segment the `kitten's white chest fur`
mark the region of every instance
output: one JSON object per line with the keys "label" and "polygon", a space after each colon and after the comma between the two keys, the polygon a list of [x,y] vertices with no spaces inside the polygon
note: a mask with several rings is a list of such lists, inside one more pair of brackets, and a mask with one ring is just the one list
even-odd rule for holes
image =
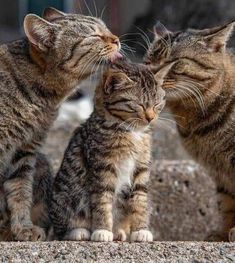
{"label": "kitten's white chest fur", "polygon": [[116,193],[118,193],[122,190],[124,186],[131,186],[133,181],[133,175],[135,168],[135,160],[131,156],[127,158],[122,160],[116,165],[117,177]]}
{"label": "kitten's white chest fur", "polygon": [[[116,193],[120,192],[123,188],[124,186],[128,186],[131,187],[133,183],[133,176],[136,166],[136,160],[137,156],[135,156],[134,152],[133,154],[129,153],[128,157],[121,159],[119,163],[117,165],[116,163],[117,178]],[[133,139],[133,144],[135,145],[136,143],[136,148],[138,148],[141,140],[143,139],[143,132],[141,131],[133,131],[131,135],[132,135]]]}

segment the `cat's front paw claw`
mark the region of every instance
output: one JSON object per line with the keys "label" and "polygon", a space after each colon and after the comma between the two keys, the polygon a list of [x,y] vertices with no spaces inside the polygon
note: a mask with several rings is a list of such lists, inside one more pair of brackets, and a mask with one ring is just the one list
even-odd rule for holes
{"label": "cat's front paw claw", "polygon": [[65,236],[64,240],[79,241],[86,241],[90,240],[90,231],[86,230],[88,229],[82,228],[76,228],[71,231]]}
{"label": "cat's front paw claw", "polygon": [[113,240],[113,233],[110,231],[103,229],[99,229],[95,230],[92,234],[91,239],[92,241],[101,242],[112,242]]}
{"label": "cat's front paw claw", "polygon": [[153,237],[152,233],[148,230],[146,230],[142,229],[142,230],[132,232],[130,237],[130,241],[133,242],[151,242],[153,241]]}
{"label": "cat's front paw claw", "polygon": [[229,241],[231,242],[235,242],[235,227],[231,229],[230,228],[229,235]]}
{"label": "cat's front paw claw", "polygon": [[46,236],[45,231],[41,228],[37,226],[32,226],[30,227],[25,227],[20,229],[16,232],[15,233],[15,240],[18,241],[44,241],[46,240]]}

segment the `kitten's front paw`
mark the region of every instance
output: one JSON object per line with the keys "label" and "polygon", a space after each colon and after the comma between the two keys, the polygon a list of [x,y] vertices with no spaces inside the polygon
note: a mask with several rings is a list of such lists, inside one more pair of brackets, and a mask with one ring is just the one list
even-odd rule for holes
{"label": "kitten's front paw", "polygon": [[230,228],[229,235],[229,241],[231,242],[235,242],[235,227],[231,229]]}
{"label": "kitten's front paw", "polygon": [[17,231],[13,231],[14,235],[16,241],[44,241],[46,240],[46,236],[45,231],[41,228],[35,225],[30,227],[25,227],[21,228]]}
{"label": "kitten's front paw", "polygon": [[146,230],[142,229],[142,230],[132,232],[131,234],[130,241],[133,242],[151,242],[153,241],[153,237],[152,233],[148,230]]}
{"label": "kitten's front paw", "polygon": [[90,240],[90,231],[86,230],[88,229],[82,228],[76,228],[78,229],[74,229],[67,234],[64,239],[64,240],[79,241],[86,241]]}
{"label": "kitten's front paw", "polygon": [[112,242],[113,240],[113,233],[110,231],[103,229],[99,229],[95,230],[92,234],[91,239],[92,241],[101,242]]}
{"label": "kitten's front paw", "polygon": [[114,238],[115,241],[122,241],[122,242],[126,241],[127,237],[125,231],[122,229],[117,229],[119,230],[115,233]]}

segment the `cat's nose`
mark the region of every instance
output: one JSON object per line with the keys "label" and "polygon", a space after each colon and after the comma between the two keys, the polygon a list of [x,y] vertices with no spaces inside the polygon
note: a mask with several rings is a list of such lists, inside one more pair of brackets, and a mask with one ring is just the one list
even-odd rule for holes
{"label": "cat's nose", "polygon": [[117,45],[118,48],[120,48],[120,41],[118,37],[114,36],[111,38],[111,43]]}
{"label": "cat's nose", "polygon": [[146,120],[150,123],[152,120],[153,122],[154,117],[149,115],[146,115]]}
{"label": "cat's nose", "polygon": [[145,118],[148,123],[149,123],[155,119],[155,113],[153,109],[151,108],[147,108],[145,114]]}

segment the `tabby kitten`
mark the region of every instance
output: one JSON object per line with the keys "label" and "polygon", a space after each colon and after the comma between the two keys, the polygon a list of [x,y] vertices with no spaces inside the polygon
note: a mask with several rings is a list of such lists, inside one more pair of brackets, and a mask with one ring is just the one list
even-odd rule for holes
{"label": "tabby kitten", "polygon": [[43,229],[33,224],[32,206],[35,166],[37,162],[37,152],[40,148],[49,128],[56,117],[59,106],[75,89],[78,83],[90,74],[102,61],[115,59],[120,56],[119,52],[120,46],[118,38],[111,33],[100,19],[81,15],[65,14],[54,9],[50,8],[45,10],[44,19],[32,14],[26,16],[24,22],[24,28],[27,38],[0,46],[0,152],[0,187],[1,191],[0,200],[0,216],[10,222],[11,234],[15,240],[45,240],[45,234]]}
{"label": "tabby kitten", "polygon": [[145,66],[132,64],[122,61],[108,70],[96,90],[94,102],[95,106],[94,111],[85,124],[76,129],[65,153],[63,161],[54,182],[51,215],[56,237],[61,240],[89,240],[98,241],[126,240],[126,234],[130,234],[130,241],[152,241],[153,237],[148,228],[149,220],[148,216],[149,212],[147,204],[148,185],[150,169],[151,149],[151,134],[149,126],[158,116],[165,103],[164,98],[164,92],[161,88],[160,80],[165,72],[161,71],[156,74],[159,79],[158,83],[154,80],[154,76]]}
{"label": "tabby kitten", "polygon": [[217,234],[210,237],[215,240],[226,240],[235,241],[235,88],[235,56],[230,50],[226,49],[226,44],[233,30],[235,22],[223,26],[202,30],[188,30],[184,32],[171,33],[158,24],[155,29],[155,39],[148,53],[146,60],[153,68],[157,66],[163,69],[169,63],[176,62],[170,71],[164,81],[163,87],[167,95],[168,104],[173,113],[178,123],[178,129],[181,135],[185,147],[193,157],[206,167],[215,180],[217,185],[220,198],[219,204],[223,217],[223,229]]}

